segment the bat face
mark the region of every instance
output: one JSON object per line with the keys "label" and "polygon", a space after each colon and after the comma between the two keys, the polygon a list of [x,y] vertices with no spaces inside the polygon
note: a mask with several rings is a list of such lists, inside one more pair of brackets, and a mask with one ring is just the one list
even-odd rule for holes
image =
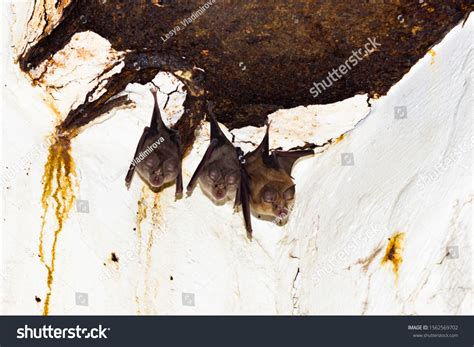
{"label": "bat face", "polygon": [[253,160],[247,160],[246,169],[250,178],[249,182],[250,190],[250,205],[252,209],[256,214],[267,217],[276,218],[282,222],[287,219],[295,199],[295,185],[292,179],[283,169],[279,168],[268,167],[261,158],[258,157]]}
{"label": "bat face", "polygon": [[228,146],[224,145],[221,147],[216,149],[211,156],[209,162],[205,165],[199,178],[199,182],[202,189],[206,194],[209,197],[217,204],[224,202],[230,199],[235,199],[235,195],[240,182],[240,178],[239,163],[235,153],[235,149]]}
{"label": "bat face", "polygon": [[139,175],[152,190],[156,191],[161,187],[176,180],[176,198],[182,197],[182,178],[181,161],[182,157],[180,139],[178,133],[174,130],[167,128],[162,120],[159,108],[156,94],[157,90],[153,88],[152,93],[155,101],[152,118],[150,126],[145,128],[137,146],[135,154],[125,179],[127,188],[129,188],[136,168]]}
{"label": "bat face", "polygon": [[[143,146],[140,150],[141,153],[146,153],[145,151],[151,148],[152,152],[147,155],[144,155],[144,159],[135,166],[141,178],[149,185],[152,190],[157,190],[162,186],[175,180],[179,173],[179,160],[177,150],[171,147],[175,147],[169,144],[165,144],[163,136],[153,136],[146,139]],[[153,144],[157,144],[154,147]]]}
{"label": "bat face", "polygon": [[275,217],[282,221],[286,220],[293,205],[295,197],[295,185],[290,182],[277,182],[273,181],[268,183],[257,193],[258,199],[253,205],[256,212],[265,215]]}

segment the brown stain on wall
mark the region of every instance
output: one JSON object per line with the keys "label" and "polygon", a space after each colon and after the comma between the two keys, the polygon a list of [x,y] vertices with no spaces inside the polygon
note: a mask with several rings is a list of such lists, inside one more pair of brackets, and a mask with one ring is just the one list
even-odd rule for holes
{"label": "brown stain on wall", "polygon": [[[151,227],[149,231],[147,243],[146,256],[145,281],[145,289],[144,296],[147,300],[146,301],[147,303],[145,309],[148,314],[154,313],[152,307],[153,299],[157,291],[156,281],[153,281],[152,275],[153,255],[152,253],[154,245],[155,239],[155,234],[160,228],[160,223],[162,222],[161,199],[160,193],[156,193],[154,196],[153,205],[151,212]],[[154,289],[153,290],[152,298],[150,298],[150,289]]]}
{"label": "brown stain on wall", "polygon": [[434,59],[436,55],[436,53],[434,49],[430,49],[428,52],[431,56],[431,60],[430,65],[434,65],[435,61],[435,59]]}
{"label": "brown stain on wall", "polygon": [[381,263],[384,264],[391,262],[393,266],[393,271],[395,274],[397,281],[398,279],[400,266],[403,260],[402,253],[404,245],[405,233],[399,232],[392,236],[389,240],[384,256]]}
{"label": "brown stain on wall", "polygon": [[142,234],[142,230],[141,226],[142,222],[146,219],[147,215],[147,205],[146,201],[147,197],[147,188],[148,187],[144,186],[142,188],[141,195],[137,203],[136,224],[136,228],[138,239],[141,240]]}
{"label": "brown stain on wall", "polygon": [[[56,252],[58,239],[72,207],[75,199],[74,189],[76,185],[76,176],[75,164],[71,154],[70,137],[54,137],[48,151],[48,158],[44,168],[44,173],[42,178],[43,190],[41,201],[43,211],[41,227],[39,238],[39,255],[41,262],[45,265],[47,272],[47,292],[43,308],[43,315],[48,315],[50,302],[53,289],[53,285],[56,260]],[[52,212],[52,219],[56,225],[52,232],[52,240],[49,249],[45,243],[45,234],[47,231],[47,218]],[[49,260],[45,255],[49,253]]]}
{"label": "brown stain on wall", "polygon": [[[139,291],[140,286],[137,281],[135,300],[137,307],[137,314],[148,314],[152,312],[152,306],[153,300],[149,300],[149,291],[152,287],[156,290],[156,286],[152,286],[152,261],[153,263],[152,251],[154,246],[155,234],[159,228],[159,224],[162,216],[160,206],[160,193],[155,193],[151,194],[152,192],[145,184],[143,186],[140,198],[137,204],[137,230],[139,246],[139,255],[140,263],[142,263],[141,251],[144,244],[146,248],[143,261],[145,265],[143,276],[143,284],[143,291],[140,296]],[[143,232],[142,223],[151,216],[151,222],[149,226],[147,235],[142,239]]]}
{"label": "brown stain on wall", "polygon": [[337,138],[336,139],[334,143],[335,143],[335,144],[340,142],[344,139],[345,135],[344,133],[342,134]]}

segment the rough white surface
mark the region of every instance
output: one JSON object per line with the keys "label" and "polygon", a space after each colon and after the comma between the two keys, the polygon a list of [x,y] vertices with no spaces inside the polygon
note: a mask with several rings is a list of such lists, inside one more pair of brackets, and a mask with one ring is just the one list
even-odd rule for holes
{"label": "rough white surface", "polygon": [[[303,162],[298,170],[302,177],[299,182],[308,194],[299,197],[300,208],[295,210],[288,228],[300,258],[300,276],[297,293],[300,314],[472,314],[472,240],[472,204],[473,200],[472,175],[473,146],[472,63],[472,30],[473,22],[472,17],[465,25],[454,28],[440,44],[434,47],[436,54],[434,60],[428,55],[421,59],[402,80],[393,87],[387,95],[376,102],[369,116],[341,142],[331,147],[317,160]],[[390,265],[380,265],[389,238],[397,232],[405,232],[405,245],[397,281]],[[341,153],[353,153],[355,166],[340,166]],[[406,119],[394,119],[394,107],[405,106],[408,113]],[[448,247],[457,247],[459,258],[453,259],[446,255]]]}
{"label": "rough white surface", "polygon": [[[346,133],[344,138],[324,147],[321,153],[296,165],[297,201],[288,224],[283,227],[254,219],[254,240],[246,240],[241,215],[233,213],[231,204],[216,207],[197,188],[191,198],[174,201],[174,188],[166,189],[155,197],[136,176],[129,192],[125,189],[124,176],[144,126],[149,123],[152,106],[148,86],[130,85],[125,91],[136,104],[134,108],[114,110],[87,128],[72,141],[73,155],[78,168],[79,187],[77,198],[89,202],[89,213],[72,212],[58,240],[57,259],[50,310],[52,314],[417,314],[472,313],[472,87],[470,77],[472,69],[472,18],[463,27],[457,26],[435,49],[434,64],[430,55],[422,59],[386,96],[375,102],[369,117],[364,96],[358,96],[333,105],[302,107],[272,114],[272,147],[290,148],[308,142],[323,144]],[[2,175],[4,179],[2,203],[1,312],[13,314],[41,314],[43,305],[34,301],[35,294],[43,299],[46,292],[46,272],[37,255],[41,210],[41,177],[46,159],[45,138],[53,132],[56,118],[49,106],[52,101],[44,89],[33,88],[13,63],[8,40],[2,40],[2,51],[9,54],[2,90]],[[406,233],[398,281],[390,264],[380,265],[389,238],[398,230]],[[204,122],[191,153],[184,161],[184,184],[188,182],[208,144],[208,126]],[[233,131],[237,142],[247,150],[260,141],[264,130],[250,127]],[[184,94],[179,87],[163,112],[167,122],[173,123],[181,116]],[[174,90],[179,83],[167,74],[160,74],[154,81],[160,88],[160,106],[164,105],[167,93]],[[138,200],[146,204],[147,218],[137,225]],[[407,106],[407,119],[394,119],[394,106]],[[354,166],[341,166],[341,153],[354,153]],[[75,292],[88,293],[88,306],[75,305]],[[65,100],[61,107],[61,119],[77,97],[61,95]],[[458,247],[460,257],[451,260],[445,257],[447,246]],[[183,305],[182,293],[194,293],[195,306]],[[106,40],[94,36],[100,52],[108,52]],[[120,258],[118,264],[109,260],[112,251]],[[3,33],[10,31],[8,23],[1,28]]]}

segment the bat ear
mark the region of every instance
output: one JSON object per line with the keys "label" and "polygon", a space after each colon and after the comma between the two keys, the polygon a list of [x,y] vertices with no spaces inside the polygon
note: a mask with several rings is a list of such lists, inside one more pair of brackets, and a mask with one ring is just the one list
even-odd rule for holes
{"label": "bat ear", "polygon": [[267,122],[267,126],[265,135],[262,141],[255,151],[258,152],[262,153],[264,156],[264,157],[268,156],[269,152],[269,133],[270,123],[272,122]]}
{"label": "bat ear", "polygon": [[220,128],[218,124],[213,111],[214,109],[214,103],[208,100],[207,104],[209,120],[210,120],[211,136],[211,140],[217,138],[219,139],[226,138],[224,134]]}
{"label": "bat ear", "polygon": [[154,130],[158,130],[161,129],[166,128],[165,124],[163,122],[160,111],[157,98],[157,89],[158,88],[154,87],[149,89],[152,94],[154,99],[154,105],[151,123],[150,124],[150,128]]}
{"label": "bat ear", "polygon": [[291,176],[291,172],[295,162],[300,158],[304,156],[306,156],[314,154],[314,150],[300,150],[296,151],[274,151],[273,154],[276,158],[280,167],[290,176]]}

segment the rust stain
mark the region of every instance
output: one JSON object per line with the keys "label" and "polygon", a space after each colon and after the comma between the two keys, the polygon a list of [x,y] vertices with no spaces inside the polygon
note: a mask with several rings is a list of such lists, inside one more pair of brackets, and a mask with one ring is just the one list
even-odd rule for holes
{"label": "rust stain", "polygon": [[[149,188],[145,185],[143,185],[140,197],[137,203],[136,222],[136,228],[133,229],[136,230],[138,239],[138,250],[140,265],[142,262],[142,256],[141,258],[142,250],[142,237],[143,231],[142,226],[142,222],[147,219],[148,215],[149,215],[148,210],[148,205],[147,201],[149,197],[150,192]],[[135,297],[135,301],[137,305],[137,314],[142,314],[140,298],[139,294],[137,294],[139,291],[139,284],[138,281],[135,290],[136,294]]]}
{"label": "rust stain", "polygon": [[158,227],[161,219],[160,200],[160,196],[159,194],[155,194],[154,202],[152,210],[152,217],[153,229],[154,229]]}
{"label": "rust stain", "polygon": [[342,134],[337,138],[336,139],[334,143],[336,144],[337,143],[341,142],[344,138],[345,137],[344,133]]}
{"label": "rust stain", "polygon": [[[356,261],[354,265],[360,265],[364,272],[367,272],[369,267],[372,263],[378,254],[382,251],[383,247],[381,244],[380,246],[375,249],[370,255],[364,258],[361,258]],[[350,270],[353,265],[350,265],[345,269]]]}
{"label": "rust stain", "polygon": [[150,295],[149,291],[152,287],[156,292],[157,288],[156,285],[151,285],[152,279],[150,275],[152,268],[152,259],[153,261],[152,253],[155,237],[155,233],[158,229],[161,218],[160,199],[160,194],[156,193],[154,196],[153,206],[151,210],[151,229],[150,227],[146,246],[146,264],[144,276],[145,276],[144,287],[144,298],[146,303],[144,309],[145,309],[145,312],[149,313],[153,312],[152,308],[147,303],[153,301],[148,299]]}
{"label": "rust stain", "polygon": [[142,234],[142,232],[141,223],[146,219],[147,215],[147,204],[146,202],[148,194],[148,190],[145,184],[142,188],[141,196],[140,197],[137,204],[136,222],[137,226],[136,229],[139,240],[141,240]]}
{"label": "rust stain", "polygon": [[403,260],[401,255],[404,245],[405,233],[399,232],[392,236],[389,240],[384,256],[381,263],[384,264],[391,262],[393,265],[393,270],[397,280],[399,273],[399,267]]}
{"label": "rust stain", "polygon": [[436,55],[436,51],[435,53],[434,49],[430,49],[428,52],[431,56],[431,60],[430,65],[434,65],[435,61],[434,59]]}
{"label": "rust stain", "polygon": [[[75,199],[74,189],[76,186],[76,177],[75,165],[71,153],[70,138],[56,136],[51,139],[52,143],[49,148],[47,161],[45,165],[44,172],[42,179],[43,189],[41,200],[43,211],[41,227],[39,238],[39,254],[41,262],[45,265],[47,272],[47,292],[43,308],[43,315],[49,315],[49,307],[53,286],[56,257],[56,251],[58,239]],[[51,214],[56,227],[50,235],[52,239],[50,247],[46,251],[45,238],[47,216]],[[45,256],[49,253],[49,259]]]}
{"label": "rust stain", "polygon": [[82,47],[80,47],[75,50],[77,57],[82,58],[85,60],[90,60],[88,59],[94,58],[94,53],[89,50],[86,49]]}
{"label": "rust stain", "polygon": [[[53,113],[55,117],[57,122],[59,123],[62,121],[60,112],[53,100],[52,96],[50,94],[48,98],[44,98],[43,100]],[[74,137],[77,134],[72,134],[72,136],[70,138]]]}
{"label": "rust stain", "polygon": [[159,206],[160,204],[160,194],[155,194],[151,217],[152,219],[152,227],[150,228],[147,243],[147,249],[146,253],[147,255],[146,278],[148,278],[148,274],[151,267],[152,260],[152,256],[151,252],[153,247],[154,241],[154,231],[158,228],[160,219],[161,219],[161,214]]}

